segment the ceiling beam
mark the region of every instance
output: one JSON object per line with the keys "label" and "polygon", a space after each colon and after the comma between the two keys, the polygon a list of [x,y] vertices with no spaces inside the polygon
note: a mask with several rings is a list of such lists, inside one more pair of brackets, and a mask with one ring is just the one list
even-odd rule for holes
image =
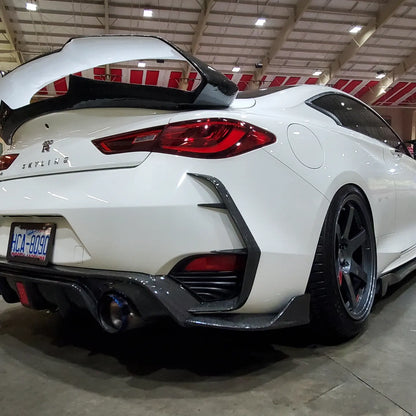
{"label": "ceiling beam", "polygon": [[397,81],[410,70],[416,65],[416,50],[414,50],[413,53],[406,58],[399,64],[394,67],[376,86],[365,94],[361,99],[363,101],[370,105],[374,103],[387,89],[390,85]]}
{"label": "ceiling beam", "polygon": [[[191,55],[196,55],[204,32],[207,25],[208,18],[211,11],[215,3],[215,0],[203,0],[201,6],[201,10],[198,19],[198,23],[195,28],[190,51]],[[179,89],[186,90],[188,86],[188,81],[191,69],[190,65],[186,65],[186,68],[184,68],[181,79],[179,83]]]}
{"label": "ceiling beam", "polygon": [[318,81],[318,84],[325,85],[329,83],[337,74],[342,68],[359,50],[384,23],[393,16],[396,11],[406,0],[390,0],[382,7],[381,7],[376,17],[371,19],[369,23],[356,35],[346,47],[330,65],[329,69],[323,72]]}
{"label": "ceiling beam", "polygon": [[[108,0],[104,0],[104,32],[105,34],[109,34],[109,2]],[[111,81],[111,75],[110,64],[106,64],[105,67],[105,80],[107,81]]]}
{"label": "ceiling beam", "polygon": [[198,18],[198,23],[195,29],[191,49],[191,54],[195,55],[199,47],[200,42],[204,31],[205,30],[210,11],[214,5],[215,0],[204,0],[201,9],[200,14]]}
{"label": "ceiling beam", "polygon": [[287,19],[285,24],[276,37],[273,42],[269,50],[260,62],[261,68],[256,69],[253,76],[252,81],[249,83],[248,88],[260,88],[261,80],[266,72],[269,66],[272,59],[276,56],[283,46],[283,45],[294,28],[296,24],[301,18],[306,9],[310,6],[311,0],[299,0],[297,4],[292,12]]}
{"label": "ceiling beam", "polygon": [[108,0],[104,0],[104,26],[105,34],[109,34],[109,4]]}
{"label": "ceiling beam", "polygon": [[15,59],[17,64],[19,65],[23,63],[23,61],[15,43],[14,38],[12,35],[13,31],[9,19],[8,20],[6,9],[3,2],[1,0],[0,5],[0,18],[3,24],[5,31],[5,36],[7,39],[12,49],[12,51],[11,52]]}

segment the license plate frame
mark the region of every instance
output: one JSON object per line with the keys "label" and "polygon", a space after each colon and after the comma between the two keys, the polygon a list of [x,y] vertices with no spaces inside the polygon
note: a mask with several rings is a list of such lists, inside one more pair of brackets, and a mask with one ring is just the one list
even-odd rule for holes
{"label": "license plate frame", "polygon": [[[8,261],[31,264],[44,266],[48,264],[52,256],[55,239],[56,229],[56,224],[52,223],[35,223],[13,222],[10,228],[10,232],[8,244],[7,257]],[[16,235],[21,235],[21,241]],[[44,247],[45,241],[47,239],[46,248]],[[36,241],[37,236],[39,236],[39,240]],[[42,235],[44,238],[41,244]],[[35,241],[31,242],[33,237]]]}

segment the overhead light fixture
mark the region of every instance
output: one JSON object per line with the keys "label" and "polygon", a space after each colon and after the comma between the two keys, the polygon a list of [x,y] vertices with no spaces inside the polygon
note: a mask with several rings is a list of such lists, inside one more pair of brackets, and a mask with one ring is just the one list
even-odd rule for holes
{"label": "overhead light fixture", "polygon": [[258,18],[256,22],[255,21],[255,26],[263,26],[265,24],[266,20],[265,18]]}
{"label": "overhead light fixture", "polygon": [[377,79],[383,79],[386,75],[385,71],[381,70],[379,71],[377,71],[376,76]]}
{"label": "overhead light fixture", "polygon": [[263,63],[259,62],[255,64],[255,68],[259,69],[262,68],[263,68]]}
{"label": "overhead light fixture", "polygon": [[349,31],[349,33],[356,34],[360,32],[362,30],[363,26],[359,25],[356,25],[352,27]]}
{"label": "overhead light fixture", "polygon": [[234,68],[233,66],[232,72],[236,73],[239,72],[240,72],[241,68],[237,66],[235,66]]}
{"label": "overhead light fixture", "polygon": [[26,9],[29,11],[37,11],[38,6],[34,0],[26,2]]}
{"label": "overhead light fixture", "polygon": [[153,10],[148,9],[144,9],[143,12],[143,17],[152,17],[153,15]]}
{"label": "overhead light fixture", "polygon": [[138,67],[142,68],[146,67],[146,63],[144,62],[138,62]]}
{"label": "overhead light fixture", "polygon": [[318,70],[317,70],[311,75],[316,76],[320,76],[323,72],[324,71]]}

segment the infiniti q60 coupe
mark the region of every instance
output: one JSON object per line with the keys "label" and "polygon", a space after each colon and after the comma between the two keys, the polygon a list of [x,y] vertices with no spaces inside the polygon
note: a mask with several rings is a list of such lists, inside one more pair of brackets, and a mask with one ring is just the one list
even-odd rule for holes
{"label": "infiniti q60 coupe", "polygon": [[[334,89],[312,85],[251,91],[238,94],[236,85],[219,72],[161,38],[141,36],[108,36],[72,39],[60,50],[25,63],[0,79],[0,134],[6,145],[0,161],[0,293],[6,302],[19,302],[30,308],[56,310],[64,314],[86,311],[109,333],[125,330],[168,316],[180,325],[245,330],[262,330],[309,324],[333,339],[348,339],[363,330],[378,290],[381,294],[415,268],[416,246],[416,164],[403,142],[375,111],[350,95]],[[162,63],[168,69],[179,63],[185,75],[195,71],[185,88],[151,85],[138,81],[137,62]],[[116,82],[88,74],[102,73],[96,69],[121,68],[122,77]],[[48,85],[67,84],[64,94],[44,95]]]}

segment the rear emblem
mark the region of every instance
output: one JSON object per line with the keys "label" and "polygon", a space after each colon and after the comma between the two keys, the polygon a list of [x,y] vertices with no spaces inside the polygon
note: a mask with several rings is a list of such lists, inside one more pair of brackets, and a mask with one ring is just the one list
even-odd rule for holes
{"label": "rear emblem", "polygon": [[53,143],[53,140],[46,140],[48,141],[44,141],[42,145],[42,152],[50,152],[50,147]]}

